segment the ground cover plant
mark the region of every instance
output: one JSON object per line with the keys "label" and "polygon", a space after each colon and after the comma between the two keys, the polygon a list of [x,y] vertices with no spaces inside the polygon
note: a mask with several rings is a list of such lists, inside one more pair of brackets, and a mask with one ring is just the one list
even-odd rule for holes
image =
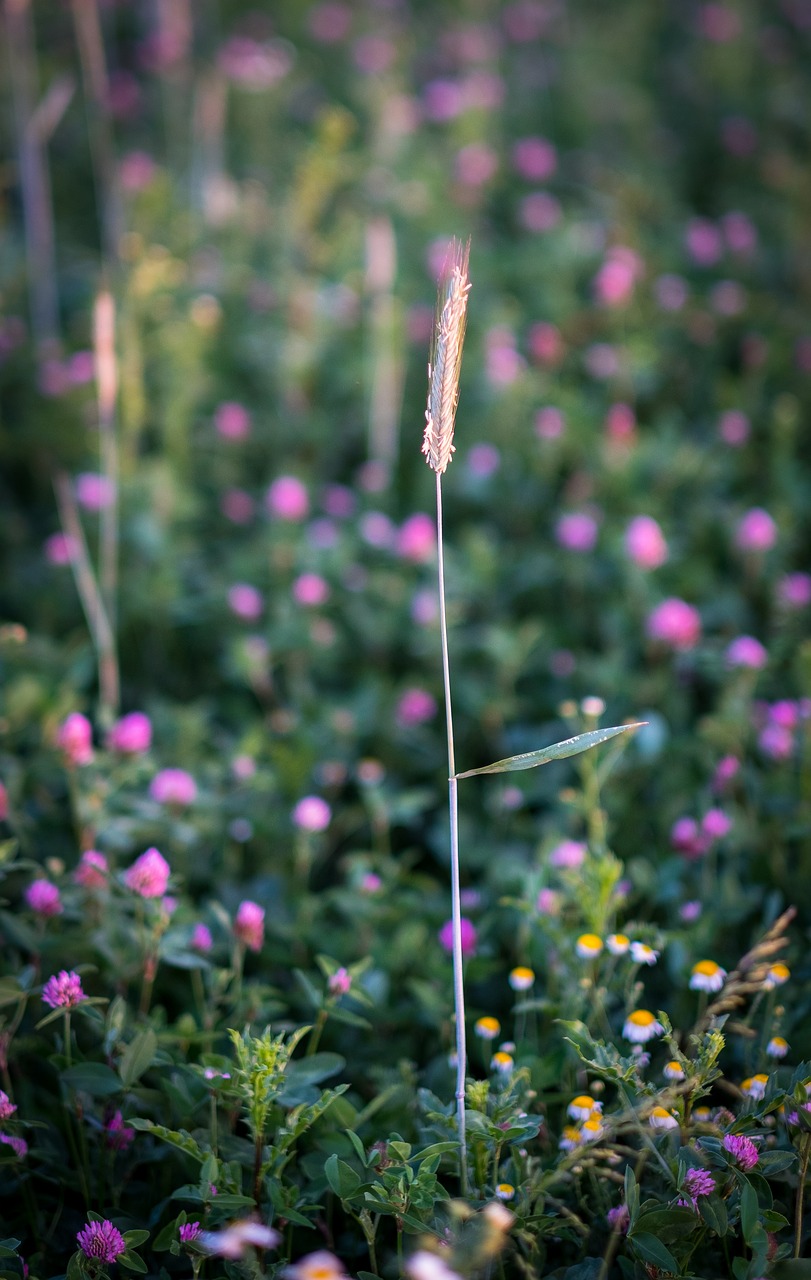
{"label": "ground cover plant", "polygon": [[[185,4],[8,2],[4,7],[0,293],[0,1277],[291,1275],[295,1280],[486,1277],[805,1277],[811,1268],[806,1188],[811,1150],[809,994],[809,482],[806,441],[811,385],[807,212],[811,20],[803,2],[663,5],[541,2]],[[464,359],[436,399],[437,346],[455,267],[467,299]],[[448,676],[454,725],[450,769],[444,716]]]}

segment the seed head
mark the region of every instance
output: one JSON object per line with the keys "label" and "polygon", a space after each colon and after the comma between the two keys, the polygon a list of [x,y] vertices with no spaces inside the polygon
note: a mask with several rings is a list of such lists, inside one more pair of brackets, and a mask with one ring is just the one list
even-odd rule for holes
{"label": "seed head", "polygon": [[440,278],[435,327],[429,371],[429,386],[425,430],[422,450],[430,467],[439,475],[445,472],[454,450],[453,437],[458,397],[459,379],[466,320],[467,303],[470,286],[468,267],[470,245],[454,240]]}

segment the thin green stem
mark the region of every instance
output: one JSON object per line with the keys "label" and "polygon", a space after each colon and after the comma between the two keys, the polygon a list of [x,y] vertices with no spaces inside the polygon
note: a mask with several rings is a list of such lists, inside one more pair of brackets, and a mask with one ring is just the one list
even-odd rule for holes
{"label": "thin green stem", "polygon": [[802,1230],[805,1186],[811,1154],[811,1135],[806,1134],[803,1138],[801,1149],[801,1165],[798,1180],[795,1203],[794,1258],[799,1258],[802,1241]]}
{"label": "thin green stem", "polygon": [[448,752],[451,867],[453,976],[457,1066],[456,1083],[457,1122],[460,1146],[460,1179],[462,1195],[467,1195],[467,1153],[465,1123],[466,1048],[460,881],[458,835],[458,787],[455,764],[446,609],[441,484],[441,474],[436,472],[436,491],[439,607]]}

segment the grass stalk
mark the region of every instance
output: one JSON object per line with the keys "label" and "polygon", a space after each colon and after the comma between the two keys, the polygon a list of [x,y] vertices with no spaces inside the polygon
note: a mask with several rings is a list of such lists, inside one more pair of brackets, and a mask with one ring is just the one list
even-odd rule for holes
{"label": "grass stalk", "polygon": [[451,868],[453,990],[454,994],[456,1056],[456,1087],[457,1121],[460,1145],[460,1165],[462,1193],[467,1193],[467,1157],[465,1123],[465,1096],[467,1063],[461,913],[460,871],[458,831],[458,784],[456,776],[450,680],[450,670],[446,615],[441,474],[437,471],[436,480],[439,609],[447,739]]}
{"label": "grass stalk", "polygon": [[460,1147],[460,1181],[462,1194],[467,1195],[467,1150],[465,1124],[466,1042],[458,829],[458,786],[455,763],[445,591],[445,572],[441,478],[454,452],[453,439],[468,296],[470,285],[468,274],[469,246],[454,241],[440,279],[437,313],[429,369],[429,386],[425,429],[422,450],[436,475],[436,493],[439,607],[448,758],[452,912],[452,944],[456,1053],[456,1090],[457,1122]]}

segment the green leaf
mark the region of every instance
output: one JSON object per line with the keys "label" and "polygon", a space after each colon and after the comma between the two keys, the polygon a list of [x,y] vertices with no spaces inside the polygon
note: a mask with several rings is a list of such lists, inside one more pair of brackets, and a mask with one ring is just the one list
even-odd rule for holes
{"label": "green leaf", "polygon": [[111,1096],[122,1091],[122,1084],[117,1074],[104,1063],[87,1062],[73,1065],[62,1072],[62,1079],[65,1084],[78,1091],[82,1091],[97,1097]]}
{"label": "green leaf", "polygon": [[131,1088],[136,1082],[153,1063],[157,1049],[158,1043],[156,1034],[151,1028],[147,1028],[133,1039],[127,1047],[122,1056],[119,1065],[119,1075],[125,1088]]}
{"label": "green leaf", "polygon": [[174,1131],[141,1117],[133,1117],[130,1122],[134,1128],[150,1133],[154,1136],[176,1147],[202,1164],[205,1160],[209,1152],[203,1150],[189,1133],[184,1130]]}
{"label": "green leaf", "polygon": [[772,1176],[788,1169],[797,1161],[797,1153],[793,1151],[768,1151],[760,1154],[758,1164],[758,1170],[766,1176]]}
{"label": "green leaf", "polygon": [[518,771],[529,769],[557,760],[563,759],[583,752],[601,744],[622,733],[642,727],[646,722],[637,722],[629,724],[591,731],[532,752],[520,754],[503,759],[489,765],[453,775],[457,780],[480,775]]}
{"label": "green leaf", "polygon": [[668,1233],[676,1235],[683,1234],[684,1230],[695,1226],[696,1218],[692,1210],[678,1207],[664,1207],[640,1214],[632,1232],[634,1240],[639,1230],[643,1235],[651,1234],[661,1238],[665,1237]]}
{"label": "green leaf", "polygon": [[149,1238],[149,1231],[142,1229],[134,1229],[124,1233],[124,1239],[127,1245],[128,1249],[137,1247]]}
{"label": "green leaf", "polygon": [[304,1084],[316,1084],[340,1072],[346,1066],[346,1060],[341,1055],[331,1052],[323,1052],[311,1055],[307,1057],[295,1060],[288,1065],[285,1072],[285,1082],[291,1082],[298,1086]]}
{"label": "green leaf", "polygon": [[653,1235],[644,1232],[627,1237],[638,1254],[643,1261],[650,1262],[661,1269],[674,1274],[679,1274],[679,1268],[675,1259],[668,1249]]}
{"label": "green leaf", "polygon": [[741,1230],[747,1243],[751,1242],[756,1228],[759,1224],[758,1201],[755,1190],[748,1181],[744,1181],[741,1189],[740,1208]]}
{"label": "green leaf", "polygon": [[338,1154],[332,1154],[325,1163],[324,1172],[330,1187],[337,1196],[343,1201],[351,1199],[362,1184],[359,1175],[345,1162],[339,1159]]}
{"label": "green leaf", "polygon": [[725,1202],[716,1195],[712,1195],[708,1197],[699,1197],[697,1202],[700,1215],[706,1223],[718,1236],[722,1237],[726,1234],[728,1227],[728,1215]]}
{"label": "green leaf", "polygon": [[146,1274],[147,1270],[147,1266],[140,1257],[136,1254],[127,1251],[116,1258],[119,1265],[131,1271],[142,1274]]}

